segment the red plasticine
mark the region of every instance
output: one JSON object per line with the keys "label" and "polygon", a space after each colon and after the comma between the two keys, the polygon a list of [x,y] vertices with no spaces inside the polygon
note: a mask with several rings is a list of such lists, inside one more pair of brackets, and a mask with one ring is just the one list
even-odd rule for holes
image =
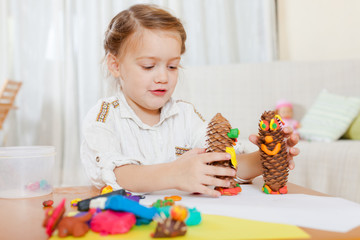
{"label": "red plasticine", "polygon": [[46,211],[45,219],[43,225],[46,229],[46,232],[49,237],[51,236],[56,227],[56,226],[63,215],[65,211],[65,197],[55,209],[50,209]]}
{"label": "red plasticine", "polygon": [[93,218],[90,225],[91,225],[91,230],[95,232],[99,232],[101,235],[114,234],[125,233],[129,231],[136,222],[136,218],[134,214],[133,213],[125,212],[116,212],[111,210],[107,210],[107,211],[102,212],[93,217]]}
{"label": "red plasticine", "polygon": [[49,207],[53,205],[54,201],[53,203],[53,200],[47,200],[43,202],[43,206],[45,207]]}
{"label": "red plasticine", "polygon": [[223,188],[219,187],[214,189],[217,190],[222,194],[220,195],[232,196],[236,195],[242,191],[241,187],[229,188]]}

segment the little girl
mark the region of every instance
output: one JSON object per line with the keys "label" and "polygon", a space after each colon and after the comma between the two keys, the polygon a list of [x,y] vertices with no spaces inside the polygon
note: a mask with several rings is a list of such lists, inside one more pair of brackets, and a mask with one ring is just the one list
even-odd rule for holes
{"label": "little girl", "polygon": [[[177,84],[181,56],[185,51],[186,34],[181,21],[164,10],[152,5],[135,5],[127,10],[121,12],[112,19],[107,29],[104,44],[108,70],[118,83],[118,90],[115,96],[100,100],[88,113],[83,124],[83,141],[81,149],[81,158],[91,182],[98,188],[109,185],[116,189],[122,188],[135,192],[149,192],[166,189],[177,189],[190,192],[197,192],[217,197],[221,193],[206,186],[229,187],[229,180],[214,177],[216,176],[236,177],[238,181],[247,182],[262,173],[259,151],[243,155],[239,145],[237,154],[238,172],[230,168],[208,165],[208,163],[231,159],[228,153],[205,153],[206,130],[207,124],[191,104],[170,98]],[[298,154],[299,150],[292,147],[298,143],[297,136],[291,136],[289,129],[285,129],[288,137],[290,169],[294,167],[292,158]],[[253,134],[249,139],[256,145],[257,137]]]}

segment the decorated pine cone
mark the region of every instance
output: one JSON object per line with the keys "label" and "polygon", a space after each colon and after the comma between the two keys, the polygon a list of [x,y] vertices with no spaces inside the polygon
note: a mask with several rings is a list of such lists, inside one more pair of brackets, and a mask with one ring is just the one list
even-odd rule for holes
{"label": "decorated pine cone", "polygon": [[188,216],[188,209],[185,207],[178,205],[174,205],[170,210],[170,216],[166,219],[165,215],[160,213],[160,216],[155,219],[158,223],[154,233],[152,235],[153,238],[163,238],[181,236],[185,235],[187,231],[187,227],[184,221]]}
{"label": "decorated pine cone", "polygon": [[[207,152],[229,152],[233,156],[231,160],[225,161],[216,161],[209,164],[211,165],[229,167],[237,169],[236,158],[235,151],[233,147],[235,144],[236,138],[238,137],[239,131],[238,129],[231,129],[231,126],[227,119],[223,117],[219,112],[213,118],[208,125],[207,134]],[[231,179],[231,184],[230,188],[234,188],[239,188],[236,183],[234,179]],[[224,179],[225,177],[218,176],[216,177]],[[237,189],[238,193],[241,189]],[[235,195],[231,193],[230,195]],[[226,195],[227,193],[222,194]]]}
{"label": "decorated pine cone", "polygon": [[179,236],[183,236],[187,233],[187,228],[186,224],[182,221],[176,221],[170,217],[165,219],[161,222],[158,222],[158,224],[156,228],[154,233],[152,235],[153,238],[166,238]]}
{"label": "decorated pine cone", "polygon": [[[231,126],[227,119],[226,119],[219,113],[217,113],[209,123],[208,125],[207,134],[207,141],[206,139],[207,145],[207,152],[226,152],[226,147],[232,147],[233,145],[234,140],[228,137],[227,133],[229,133],[231,129]],[[209,165],[220,165],[226,167],[231,167],[232,165],[230,160],[228,161],[221,161],[213,162]]]}
{"label": "decorated pine cone", "polygon": [[288,177],[288,170],[287,151],[284,139],[283,131],[283,123],[281,118],[278,114],[277,116],[274,111],[265,111],[262,115],[260,120],[259,127],[259,135],[260,153],[262,161],[263,171],[263,177],[265,182],[264,186],[263,191],[267,193],[287,193],[286,185]]}

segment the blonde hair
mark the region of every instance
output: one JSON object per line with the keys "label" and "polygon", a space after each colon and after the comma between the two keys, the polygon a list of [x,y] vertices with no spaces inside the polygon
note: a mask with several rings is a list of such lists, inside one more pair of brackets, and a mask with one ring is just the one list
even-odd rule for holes
{"label": "blonde hair", "polygon": [[143,28],[151,30],[161,30],[178,32],[181,40],[181,55],[185,52],[186,33],[180,20],[164,10],[155,5],[139,4],[138,5],[134,5],[128,9],[121,12],[112,19],[106,31],[104,43],[105,55],[110,53],[116,56],[121,56],[125,49],[127,43],[132,35]]}

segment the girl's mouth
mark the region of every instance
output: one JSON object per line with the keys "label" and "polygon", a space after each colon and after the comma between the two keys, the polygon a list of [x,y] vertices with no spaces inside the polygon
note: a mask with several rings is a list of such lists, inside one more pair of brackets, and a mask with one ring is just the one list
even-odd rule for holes
{"label": "girl's mouth", "polygon": [[154,90],[150,90],[151,93],[157,96],[162,96],[166,94],[167,90],[163,89],[158,89]]}

